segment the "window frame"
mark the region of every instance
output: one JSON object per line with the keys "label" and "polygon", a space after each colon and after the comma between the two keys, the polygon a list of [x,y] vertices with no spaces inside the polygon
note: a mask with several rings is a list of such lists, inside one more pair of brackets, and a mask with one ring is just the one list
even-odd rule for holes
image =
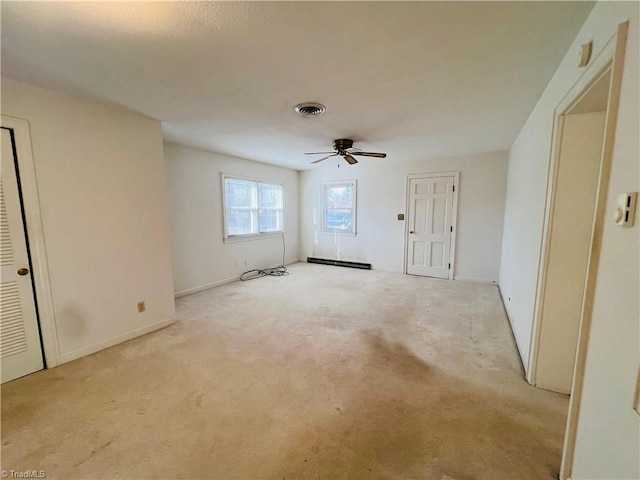
{"label": "window frame", "polygon": [[[325,234],[345,236],[357,236],[357,179],[347,179],[345,180],[325,181],[321,182],[321,205],[322,211],[321,228],[321,232]],[[352,189],[352,204],[351,211],[352,228],[349,230],[342,230],[327,228],[327,208],[325,191],[327,187],[336,187],[339,186],[350,186]]]}
{"label": "window frame", "polygon": [[[230,243],[254,240],[284,235],[285,231],[285,214],[286,210],[285,201],[285,182],[261,179],[231,174],[221,173],[222,218],[223,222],[223,243]],[[258,216],[257,226],[258,231],[245,234],[230,235],[228,231],[227,214],[226,180],[235,180],[254,184],[256,199],[256,205],[255,209]],[[282,228],[276,231],[264,232],[259,231],[259,213],[261,209],[259,204],[258,189],[258,184],[277,185],[282,188]]]}

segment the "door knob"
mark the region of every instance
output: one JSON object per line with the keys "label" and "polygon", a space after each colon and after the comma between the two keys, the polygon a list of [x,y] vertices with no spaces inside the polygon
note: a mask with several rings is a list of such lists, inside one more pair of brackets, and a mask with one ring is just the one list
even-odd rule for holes
{"label": "door knob", "polygon": [[22,276],[27,275],[29,272],[30,271],[26,268],[22,268],[18,269],[17,273]]}

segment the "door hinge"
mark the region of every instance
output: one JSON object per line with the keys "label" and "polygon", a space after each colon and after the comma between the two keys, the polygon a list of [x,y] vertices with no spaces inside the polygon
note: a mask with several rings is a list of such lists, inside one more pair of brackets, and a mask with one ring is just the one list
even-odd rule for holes
{"label": "door hinge", "polygon": [[452,225],[450,228],[450,232],[453,232],[453,228]]}
{"label": "door hinge", "polygon": [[451,269],[451,263],[448,264],[448,269]]}
{"label": "door hinge", "polygon": [[452,191],[455,192],[455,185],[452,186]]}

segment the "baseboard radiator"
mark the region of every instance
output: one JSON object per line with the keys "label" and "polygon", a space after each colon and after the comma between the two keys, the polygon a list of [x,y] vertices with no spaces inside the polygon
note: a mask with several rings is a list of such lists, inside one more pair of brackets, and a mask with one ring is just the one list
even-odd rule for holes
{"label": "baseboard radiator", "polygon": [[371,270],[371,263],[361,263],[357,262],[345,261],[326,259],[311,257],[307,257],[307,263],[313,263],[320,264],[337,266],[354,268]]}

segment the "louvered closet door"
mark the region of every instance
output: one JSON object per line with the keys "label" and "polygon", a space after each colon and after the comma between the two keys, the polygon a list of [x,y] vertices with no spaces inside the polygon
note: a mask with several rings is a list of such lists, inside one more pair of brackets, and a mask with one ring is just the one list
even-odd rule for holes
{"label": "louvered closet door", "polygon": [[12,140],[9,130],[2,128],[1,135],[0,206],[1,227],[0,238],[0,262],[1,266],[0,289],[0,347],[1,379],[2,383],[34,372],[43,368],[43,361],[38,328],[28,255],[14,160]]}

